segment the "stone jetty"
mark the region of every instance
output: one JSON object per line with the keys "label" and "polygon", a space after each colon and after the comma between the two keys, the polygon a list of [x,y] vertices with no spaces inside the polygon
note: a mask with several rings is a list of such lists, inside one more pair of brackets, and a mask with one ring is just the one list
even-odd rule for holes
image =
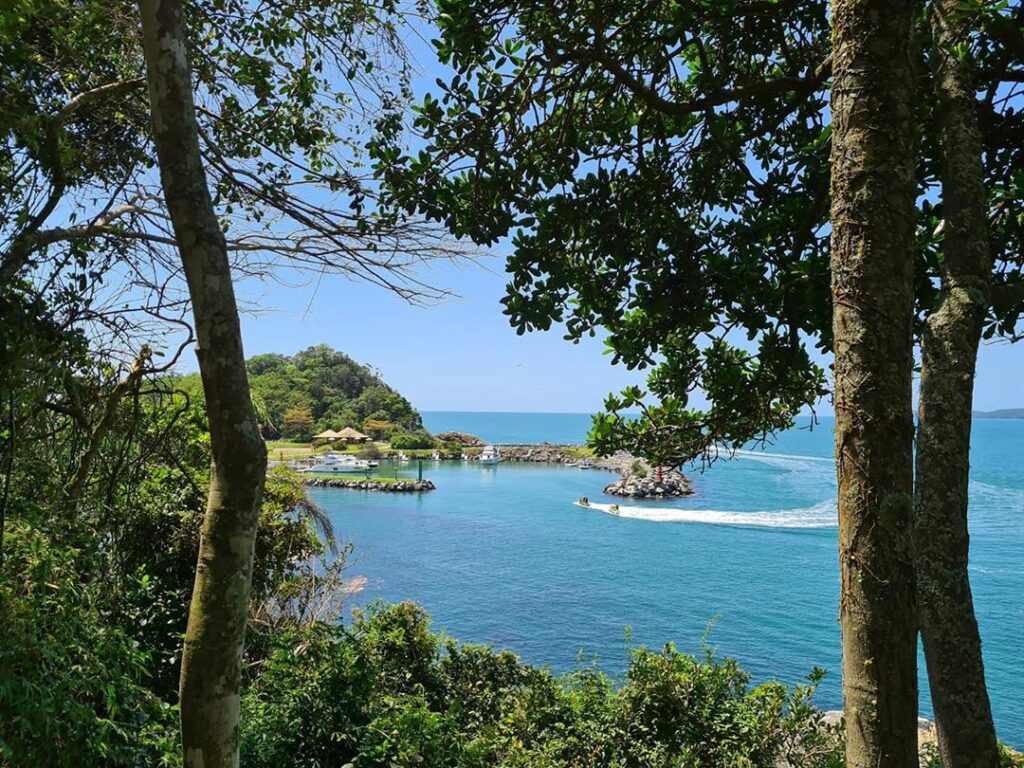
{"label": "stone jetty", "polygon": [[388,481],[368,479],[332,478],[318,477],[304,479],[305,484],[312,487],[339,488],[358,490],[397,493],[411,493],[431,491],[436,489],[435,485],[430,479]]}
{"label": "stone jetty", "polygon": [[538,444],[510,445],[504,444],[499,446],[503,463],[542,463],[566,465],[624,474],[635,464],[639,466],[647,466],[627,453],[619,452],[609,457],[601,458],[589,457],[579,446],[542,443]]}

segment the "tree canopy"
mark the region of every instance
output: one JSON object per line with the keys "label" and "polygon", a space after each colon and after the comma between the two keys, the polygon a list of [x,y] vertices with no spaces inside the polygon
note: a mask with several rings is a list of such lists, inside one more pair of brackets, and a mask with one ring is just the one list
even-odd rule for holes
{"label": "tree canopy", "polygon": [[[411,155],[384,135],[372,150],[394,204],[445,223],[451,231],[483,244],[511,237],[505,312],[520,333],[564,324],[567,339],[606,330],[613,361],[651,370],[646,391],[636,388],[608,398],[607,414],[596,420],[593,439],[601,449],[629,448],[668,460],[687,459],[791,425],[794,415],[829,391],[827,377],[812,349],[831,351],[829,268],[830,29],[826,2],[656,3],[576,3],[570,10],[531,0],[497,3],[450,0],[440,3],[437,55],[454,73],[423,99],[414,121],[424,144]],[[986,129],[986,168],[997,235],[994,297],[985,333],[1015,337],[1021,310],[1022,221],[1007,205],[1024,197],[1020,177],[1010,169],[1020,160],[1019,68],[1022,60],[1018,4],[997,8],[982,4],[971,44],[987,93],[980,106]],[[923,318],[938,302],[942,233],[931,95],[922,87],[918,107],[925,148],[918,174],[920,202],[917,313]],[[690,398],[698,390],[708,397],[707,409],[691,408]],[[619,414],[640,407],[648,417],[636,422]]]}

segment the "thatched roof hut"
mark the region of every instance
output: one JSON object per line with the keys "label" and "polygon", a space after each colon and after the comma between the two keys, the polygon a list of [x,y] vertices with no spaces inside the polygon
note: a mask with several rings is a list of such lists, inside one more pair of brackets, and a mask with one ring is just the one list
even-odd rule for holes
{"label": "thatched roof hut", "polygon": [[342,437],[341,433],[328,429],[316,435],[312,439],[313,443],[325,443],[334,442]]}
{"label": "thatched roof hut", "polygon": [[364,443],[370,440],[369,436],[359,432],[350,427],[347,427],[337,433],[337,438],[347,443]]}

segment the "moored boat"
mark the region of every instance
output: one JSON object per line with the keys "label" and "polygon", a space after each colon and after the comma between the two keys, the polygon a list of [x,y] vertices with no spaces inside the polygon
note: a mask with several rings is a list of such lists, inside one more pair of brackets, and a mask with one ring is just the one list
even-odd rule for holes
{"label": "moored boat", "polygon": [[371,469],[370,462],[348,455],[339,454],[332,451],[324,454],[313,464],[298,471],[303,473],[316,474],[345,474],[366,472]]}

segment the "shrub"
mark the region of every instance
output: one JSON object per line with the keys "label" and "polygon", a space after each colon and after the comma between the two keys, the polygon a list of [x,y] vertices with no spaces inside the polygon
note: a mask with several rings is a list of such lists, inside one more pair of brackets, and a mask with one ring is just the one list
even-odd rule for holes
{"label": "shrub", "polygon": [[15,523],[6,537],[5,576],[0,575],[0,725],[0,765],[69,767],[160,765],[177,765],[176,718],[171,707],[163,703],[146,688],[148,656],[129,635],[115,625],[105,609],[106,597],[98,586],[81,582],[77,561],[83,554],[78,550],[53,546],[42,533]]}
{"label": "shrub", "polygon": [[624,684],[618,689],[598,670],[586,668],[562,678],[520,662],[514,654],[442,640],[429,632],[427,616],[412,603],[373,608],[347,628],[317,628],[303,638],[291,637],[278,643],[244,698],[243,764],[256,767],[427,766],[434,768],[601,768],[605,766],[733,768],[770,768],[785,762],[805,768],[841,767],[841,741],[823,728],[811,698],[822,673],[815,671],[807,685],[790,689],[776,682],[751,687],[748,676],[732,661],[698,660],[667,647],[662,651],[635,650]]}
{"label": "shrub", "polygon": [[376,460],[381,458],[381,452],[377,445],[373,443],[367,443],[360,448],[357,452],[357,457],[363,459],[372,459]]}
{"label": "shrub", "polygon": [[399,449],[424,449],[433,448],[436,444],[436,440],[427,432],[422,430],[414,432],[400,432],[392,435],[390,439],[390,444],[392,448]]}

